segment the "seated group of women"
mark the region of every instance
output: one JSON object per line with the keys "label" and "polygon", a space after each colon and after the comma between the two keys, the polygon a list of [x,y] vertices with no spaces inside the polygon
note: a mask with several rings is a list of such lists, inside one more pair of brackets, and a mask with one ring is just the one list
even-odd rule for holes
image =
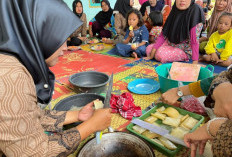
{"label": "seated group of women", "polygon": [[[143,3],[139,11],[133,8],[134,3],[133,0],[117,0],[113,11],[108,0],[102,0],[101,3],[102,10],[89,22],[89,33],[90,37],[96,37],[101,38],[103,42],[107,43],[116,44],[116,54],[127,57],[130,56],[148,59],[155,59],[163,63],[178,61],[187,61],[192,60],[194,64],[201,60],[202,60],[223,66],[229,66],[232,62],[232,57],[231,44],[232,46],[231,29],[232,25],[231,4],[228,0],[217,0],[215,3],[215,8],[209,21],[208,30],[208,38],[202,37],[201,36],[203,26],[206,22],[204,13],[202,9],[199,5],[195,4],[195,0],[186,0],[184,4],[181,0],[176,0],[172,8],[168,5],[165,5],[165,0],[150,0]],[[75,0],[73,3],[73,12],[82,19],[85,24],[72,35],[70,45],[79,45],[82,41],[86,40],[86,16],[83,12],[83,6],[81,10],[80,7],[82,4],[80,0]],[[199,46],[204,47],[205,53],[202,57],[199,54]],[[225,28],[218,28],[225,23],[228,26]],[[134,24],[131,20],[137,21]]]}

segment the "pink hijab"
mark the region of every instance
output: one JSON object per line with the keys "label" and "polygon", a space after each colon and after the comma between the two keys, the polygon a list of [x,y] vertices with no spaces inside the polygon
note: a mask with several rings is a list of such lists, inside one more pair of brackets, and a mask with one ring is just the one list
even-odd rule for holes
{"label": "pink hijab", "polygon": [[[218,19],[222,13],[226,11],[227,12],[232,12],[231,4],[232,2],[231,0],[227,0],[227,4],[226,8],[222,11],[218,11],[216,8],[216,6],[215,6],[212,14],[210,19],[209,20],[209,31],[207,37],[208,35],[208,39],[210,37],[212,33],[214,33],[217,29],[217,23]],[[215,3],[216,5],[216,2]]]}

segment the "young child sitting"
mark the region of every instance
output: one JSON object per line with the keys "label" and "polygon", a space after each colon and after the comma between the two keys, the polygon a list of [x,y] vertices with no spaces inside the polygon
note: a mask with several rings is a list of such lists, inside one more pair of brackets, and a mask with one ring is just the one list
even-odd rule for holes
{"label": "young child sitting", "polygon": [[208,62],[212,62],[215,64],[217,64],[223,66],[230,66],[228,65],[232,64],[232,28],[232,13],[226,12],[224,12],[219,18],[217,25],[217,31],[213,33],[210,37],[205,49],[207,55],[204,55],[202,59]]}
{"label": "young child sitting", "polygon": [[150,13],[149,16],[148,22],[153,26],[153,27],[150,32],[149,35],[149,41],[150,43],[154,43],[155,41],[162,31],[163,19],[162,13],[159,11],[154,11]]}
{"label": "young child sitting", "polygon": [[154,11],[149,14],[149,18],[148,20],[151,26],[152,25],[153,27],[150,32],[149,35],[149,42],[151,43],[148,47],[147,45],[146,52],[147,56],[149,56],[156,40],[162,31],[163,20],[163,16],[161,12],[157,11]]}
{"label": "young child sitting", "polygon": [[143,19],[141,13],[136,9],[132,9],[128,12],[127,17],[127,29],[126,34],[124,38],[123,43],[120,43],[116,44],[116,49],[118,54],[122,56],[128,57],[131,56],[135,58],[142,57],[144,57],[146,54],[146,45],[148,42],[149,37],[149,33],[145,25],[143,25]]}

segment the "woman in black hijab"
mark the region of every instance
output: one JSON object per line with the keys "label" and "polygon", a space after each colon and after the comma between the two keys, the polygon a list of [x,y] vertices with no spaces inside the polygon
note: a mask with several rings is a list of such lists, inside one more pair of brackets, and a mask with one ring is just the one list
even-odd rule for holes
{"label": "woman in black hijab", "polygon": [[87,14],[83,13],[83,6],[81,1],[79,0],[74,0],[72,5],[73,11],[73,12],[83,23],[83,25],[78,28],[70,37],[70,41],[67,42],[67,45],[70,46],[78,46],[82,44],[86,39],[87,31],[87,22],[86,15]]}
{"label": "woman in black hijab", "polygon": [[[72,32],[76,30],[82,23],[70,10],[64,2],[59,0],[32,0],[28,1],[14,0],[0,0],[0,85],[1,89],[0,96],[0,115],[1,119],[0,124],[0,154],[4,153],[7,156],[15,157],[22,156],[66,156],[76,150],[81,140],[85,139],[90,134],[98,130],[102,130],[110,125],[110,110],[99,110],[95,111],[92,109],[93,103],[90,103],[79,111],[61,111],[61,112],[42,110],[37,106],[37,103],[48,104],[51,100],[54,87],[55,78],[53,73],[49,70],[48,66],[54,66],[58,61],[58,57],[63,54],[62,50],[65,46],[65,42]],[[63,125],[72,123],[78,121],[86,121],[76,127],[68,130],[63,131]],[[48,136],[45,131],[55,132],[55,134]]]}
{"label": "woman in black hijab", "polygon": [[106,38],[110,38],[116,34],[116,32],[114,26],[114,20],[113,11],[108,0],[102,0],[101,3],[102,12],[101,10],[89,23],[89,33],[91,38],[97,34],[99,35],[97,37],[101,38],[106,37]]}
{"label": "woman in black hijab", "polygon": [[174,4],[166,22],[163,28],[162,33],[157,40],[152,50],[151,55],[146,58],[149,59],[155,58],[163,63],[167,62],[182,61],[187,61],[192,58],[193,63],[198,63],[199,55],[199,45],[198,38],[200,34],[204,21],[205,21],[203,12],[199,5],[195,4],[195,0],[176,0]]}

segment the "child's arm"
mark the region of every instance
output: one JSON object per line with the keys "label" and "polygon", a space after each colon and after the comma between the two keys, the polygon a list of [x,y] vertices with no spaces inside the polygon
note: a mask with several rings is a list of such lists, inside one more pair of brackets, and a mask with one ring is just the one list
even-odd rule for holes
{"label": "child's arm", "polygon": [[142,33],[141,37],[142,41],[143,42],[139,43],[138,47],[145,45],[147,42],[148,44],[149,38],[149,33],[145,25],[141,26],[142,27],[141,30],[142,28]]}
{"label": "child's arm", "polygon": [[149,42],[152,43],[154,42],[154,36],[153,35],[149,35]]}
{"label": "child's arm", "polygon": [[157,38],[156,42],[153,47],[153,49],[157,49],[156,50],[161,46],[163,46],[161,45],[165,42],[165,38],[162,32],[158,38]]}
{"label": "child's arm", "polygon": [[126,34],[123,41],[124,44],[128,44],[134,35],[133,31],[129,31],[129,29],[127,29]]}

